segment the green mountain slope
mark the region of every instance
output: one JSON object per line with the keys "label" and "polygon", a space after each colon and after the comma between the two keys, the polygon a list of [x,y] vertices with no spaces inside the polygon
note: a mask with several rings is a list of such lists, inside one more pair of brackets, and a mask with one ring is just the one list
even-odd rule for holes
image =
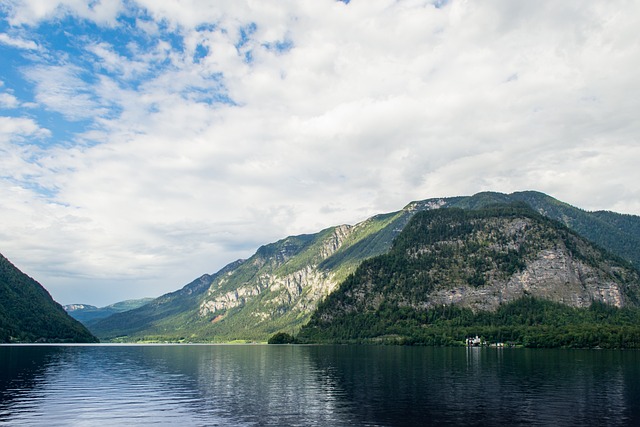
{"label": "green mountain slope", "polygon": [[480,193],[460,202],[447,203],[449,207],[478,208],[497,203],[524,202],[539,213],[547,217],[561,222],[587,239],[612,252],[632,262],[640,270],[640,217],[633,215],[625,215],[607,211],[588,212],[555,199],[543,193],[532,191],[525,192],[516,192],[509,195],[498,193]]}
{"label": "green mountain slope", "polygon": [[63,306],[67,313],[77,320],[86,325],[114,314],[138,308],[154,300],[154,298],[141,298],[143,299],[127,300],[112,304],[104,307],[100,307],[84,304],[72,304]]}
{"label": "green mountain slope", "polygon": [[0,255],[0,342],[97,342],[96,338],[80,323],[68,315],[62,307],[53,300],[48,292],[36,281],[23,273],[7,260],[4,256]]}
{"label": "green mountain slope", "polygon": [[317,303],[335,288],[337,284],[351,273],[363,259],[387,251],[394,237],[404,226],[412,214],[406,211],[376,216],[354,226],[337,226],[309,235],[292,236],[277,242],[263,246],[249,259],[237,262],[213,276],[206,275],[197,281],[203,285],[186,295],[183,290],[163,296],[141,308],[112,316],[89,325],[91,330],[103,339],[132,341],[139,340],[179,340],[196,341],[265,340],[274,332],[283,329],[296,331],[307,322]]}
{"label": "green mountain slope", "polygon": [[97,335],[111,339],[125,336],[143,338],[148,335],[156,335],[166,334],[166,339],[177,340],[186,338],[183,334],[192,335],[191,331],[196,329],[199,318],[195,316],[202,296],[207,290],[212,282],[227,275],[241,265],[243,261],[237,261],[228,265],[213,276],[206,274],[186,285],[182,289],[162,296],[138,308],[114,314],[106,318],[97,320],[89,323],[90,330]]}
{"label": "green mountain slope", "polygon": [[[640,302],[640,274],[626,261],[601,249],[559,223],[536,213],[523,203],[477,210],[443,209],[417,213],[399,236],[388,253],[364,261],[355,272],[321,303],[309,322],[300,332],[299,339],[314,341],[370,340],[390,338],[444,345],[463,338],[458,335],[480,327],[493,326],[495,330],[514,339],[531,320],[545,326],[558,326],[562,319],[569,325],[577,319],[584,323],[598,318],[584,313],[595,302],[601,307],[617,307],[624,310],[636,309]],[[637,311],[629,311],[634,319],[640,319]],[[549,319],[536,320],[535,316],[545,316]],[[521,317],[523,322],[512,323]],[[502,332],[497,326],[506,326]]]}
{"label": "green mountain slope", "polygon": [[540,213],[550,218],[558,220],[581,235],[602,247],[632,262],[640,270],[640,217],[633,215],[625,215],[617,213],[604,211],[588,212],[556,200],[542,193],[532,192],[521,192],[510,195],[515,201],[523,201]]}
{"label": "green mountain slope", "polygon": [[91,325],[91,330],[103,339],[136,340],[180,340],[203,341],[256,340],[264,341],[272,334],[279,331],[294,333],[307,322],[318,303],[354,271],[362,261],[387,252],[393,241],[417,212],[445,208],[479,209],[487,206],[520,202],[525,203],[546,217],[560,221],[606,249],[640,266],[640,217],[598,212],[592,213],[570,206],[542,193],[528,192],[508,194],[485,192],[473,196],[430,199],[410,203],[400,211],[375,216],[353,226],[345,225],[330,228],[314,234],[289,237],[262,247],[250,258],[226,268],[224,274],[205,275],[194,290],[188,294],[181,291],[166,295],[142,308],[110,317]]}

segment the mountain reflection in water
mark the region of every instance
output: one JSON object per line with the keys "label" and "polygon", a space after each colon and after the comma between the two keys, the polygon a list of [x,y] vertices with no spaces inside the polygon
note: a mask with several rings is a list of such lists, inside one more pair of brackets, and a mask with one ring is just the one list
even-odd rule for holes
{"label": "mountain reflection in water", "polygon": [[193,425],[198,426],[381,425],[640,425],[640,351],[607,351],[357,346],[179,345],[92,345],[88,346],[0,346],[0,425]]}

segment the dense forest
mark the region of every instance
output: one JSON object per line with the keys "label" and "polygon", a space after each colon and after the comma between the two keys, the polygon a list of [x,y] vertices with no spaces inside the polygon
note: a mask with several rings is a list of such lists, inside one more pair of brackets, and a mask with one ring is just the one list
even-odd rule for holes
{"label": "dense forest", "polygon": [[68,342],[94,342],[98,341],[82,324],[69,316],[62,307],[53,300],[48,292],[36,281],[23,273],[7,260],[4,256],[0,255],[0,342],[6,343],[19,342],[45,342],[49,343]]}
{"label": "dense forest", "polygon": [[490,343],[501,343],[528,347],[613,348],[640,348],[640,310],[636,308],[617,308],[598,302],[585,309],[575,308],[558,303],[526,297],[500,307],[496,312],[481,311],[477,312],[451,305],[429,310],[417,310],[385,304],[376,312],[359,313],[353,312],[340,317],[329,323],[324,324],[315,319],[301,330],[296,342],[380,343],[414,345],[431,345],[440,346],[463,345],[466,338],[478,336]]}

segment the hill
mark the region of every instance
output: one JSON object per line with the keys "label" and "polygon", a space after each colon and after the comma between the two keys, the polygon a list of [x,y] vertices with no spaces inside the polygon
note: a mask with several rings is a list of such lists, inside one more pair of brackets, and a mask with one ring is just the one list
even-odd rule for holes
{"label": "hill", "polygon": [[[608,328],[625,318],[634,331],[624,338],[632,347],[640,333],[636,320],[640,319],[637,308],[640,302],[640,274],[630,263],[598,247],[560,223],[540,215],[523,203],[475,210],[443,209],[417,213],[397,238],[389,252],[363,262],[358,269],[321,303],[309,322],[300,332],[299,341],[395,340],[433,344],[449,344],[462,341],[465,335],[480,332],[496,340],[505,338],[522,343],[550,344],[539,337],[535,340],[527,335],[541,333],[534,327],[551,328],[565,327],[547,335],[554,337],[573,334],[580,337],[595,326]],[[603,313],[618,320],[612,323],[604,321]],[[613,331],[607,328],[605,336]]]}
{"label": "hill", "polygon": [[206,274],[181,290],[162,296],[141,308],[112,316],[89,325],[91,330],[102,339],[132,341],[142,340],[159,341],[230,341],[234,340],[265,341],[273,333],[282,329],[298,330],[308,319],[319,301],[327,295],[358,266],[362,260],[387,251],[393,239],[413,214],[405,210],[394,213],[374,216],[354,226],[343,225],[326,229],[314,234],[287,237],[277,242],[260,247],[252,257],[232,263],[214,275]]}
{"label": "hill", "polygon": [[67,313],[77,320],[86,325],[114,314],[138,308],[154,300],[154,298],[144,298],[140,299],[128,300],[119,302],[103,307],[98,307],[86,304],[74,304],[64,305],[63,307]]}
{"label": "hill", "polygon": [[22,272],[7,260],[4,256],[0,255],[0,342],[97,342],[96,338],[80,323],[68,315],[62,307],[52,299],[50,295],[39,283]]}
{"label": "hill", "polygon": [[216,274],[203,276],[181,290],[161,297],[142,308],[114,315],[91,325],[91,330],[102,339],[130,341],[145,340],[229,341],[234,340],[264,341],[275,332],[282,331],[293,334],[309,320],[318,303],[328,295],[358,267],[362,261],[388,252],[393,241],[417,212],[448,208],[478,209],[497,204],[525,203],[546,218],[557,220],[611,252],[640,267],[640,217],[606,212],[587,212],[537,192],[523,192],[508,194],[486,192],[467,197],[435,198],[410,203],[400,211],[377,215],[355,225],[340,225],[312,234],[289,237],[261,247],[250,259],[235,262]]}

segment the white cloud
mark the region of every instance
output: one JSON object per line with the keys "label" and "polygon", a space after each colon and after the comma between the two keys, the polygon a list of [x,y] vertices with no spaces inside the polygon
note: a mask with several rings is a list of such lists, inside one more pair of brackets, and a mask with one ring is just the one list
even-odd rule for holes
{"label": "white cloud", "polygon": [[21,49],[30,50],[38,50],[39,46],[35,42],[31,40],[27,40],[20,38],[12,37],[5,33],[0,33],[0,43]]}
{"label": "white cloud", "polygon": [[82,74],[87,72],[72,65],[38,65],[25,70],[25,75],[35,86],[35,95],[36,101],[48,109],[63,114],[68,120],[78,120],[98,117],[107,113],[107,105],[101,104],[102,99],[97,99],[91,84],[82,79]]}
{"label": "white cloud", "polygon": [[5,93],[0,93],[0,108],[5,108],[12,109],[18,107],[20,104],[17,98],[11,94],[9,93],[3,92]]}
{"label": "white cloud", "polygon": [[9,21],[13,26],[26,25],[36,25],[43,20],[59,18],[68,14],[72,14],[82,18],[94,21],[98,23],[107,25],[114,24],[117,16],[123,9],[122,0],[100,0],[96,1],[76,0],[9,0]]}
{"label": "white cloud", "polygon": [[29,137],[42,138],[50,135],[50,132],[46,129],[42,128],[33,120],[29,118],[21,118],[0,116],[0,142],[6,142],[18,139],[22,140],[25,137]]}
{"label": "white cloud", "polygon": [[86,49],[97,57],[99,66],[111,73],[115,73],[121,76],[124,80],[128,80],[145,73],[147,64],[141,61],[131,61],[115,52],[111,44],[104,42],[89,44]]}
{"label": "white cloud", "polygon": [[[469,194],[484,190],[509,191],[536,189],[586,209],[614,209],[637,214],[640,173],[635,165],[640,127],[637,71],[640,67],[639,4],[624,2],[450,2],[438,10],[428,1],[332,1],[194,2],[135,2],[148,13],[126,12],[154,42],[121,44],[94,36],[77,39],[86,63],[71,58],[52,65],[44,59],[23,67],[39,104],[71,121],[87,120],[92,124],[71,141],[16,157],[31,159],[30,185],[7,181],[2,188],[14,211],[3,213],[5,248],[51,280],[67,302],[96,302],[67,300],[89,282],[108,283],[110,276],[130,288],[137,283],[136,296],[153,295],[175,289],[203,272],[211,272],[237,257],[250,255],[257,246],[293,233],[312,232],[337,223],[353,223],[375,213],[398,209],[412,199]],[[31,25],[70,13],[126,33],[125,25],[115,24],[121,2],[101,2],[107,10],[69,2],[20,2],[10,15],[14,21]],[[34,120],[6,122],[5,139],[47,134]],[[128,297],[123,288],[104,303]],[[21,239],[25,229],[34,229],[33,239]],[[55,193],[44,198],[36,189],[47,188]],[[56,271],[44,266],[47,259],[55,259]],[[5,105],[17,102],[8,96]]]}

